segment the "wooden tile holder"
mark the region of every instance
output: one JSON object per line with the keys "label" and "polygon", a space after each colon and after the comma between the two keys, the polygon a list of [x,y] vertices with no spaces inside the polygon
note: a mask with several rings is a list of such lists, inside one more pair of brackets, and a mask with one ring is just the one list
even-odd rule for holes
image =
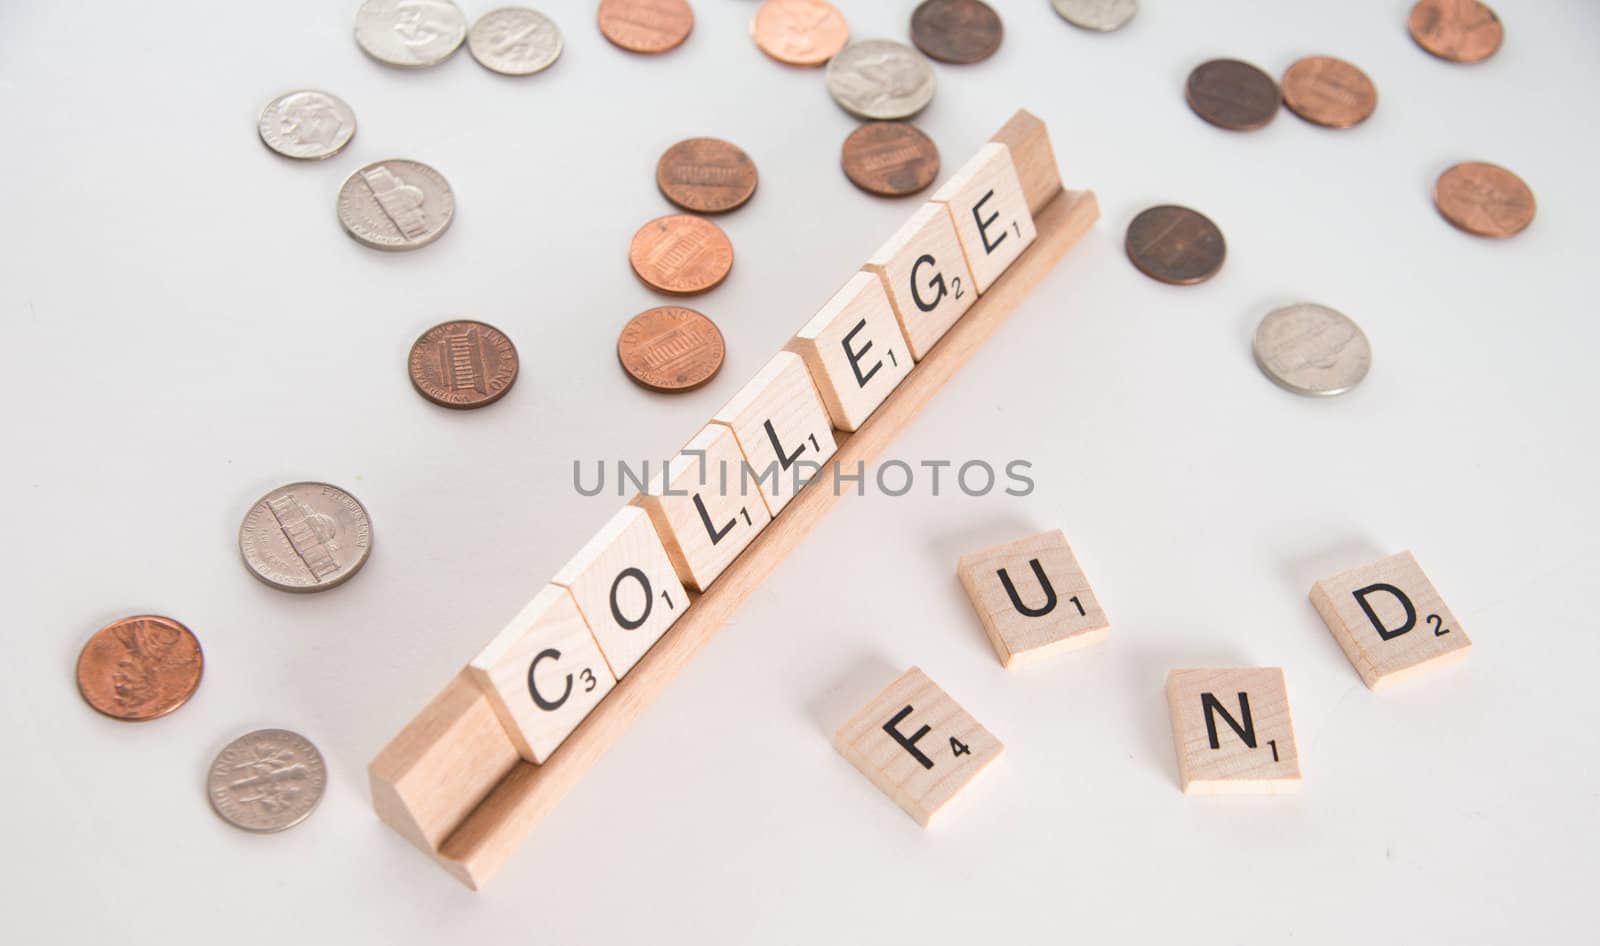
{"label": "wooden tile holder", "polygon": [[[824,481],[800,492],[702,595],[692,595],[684,613],[541,766],[522,760],[484,696],[462,671],[372,760],[368,771],[377,815],[472,889],[479,889],[507,859],[530,830],[549,812],[840,497]],[[1094,192],[1063,190],[1045,127],[1035,116],[1020,110],[990,139],[1008,145],[1038,232],[1037,239],[928,353],[856,432],[835,431],[838,447],[834,461],[847,471],[872,461],[1053,268],[1099,216]]]}

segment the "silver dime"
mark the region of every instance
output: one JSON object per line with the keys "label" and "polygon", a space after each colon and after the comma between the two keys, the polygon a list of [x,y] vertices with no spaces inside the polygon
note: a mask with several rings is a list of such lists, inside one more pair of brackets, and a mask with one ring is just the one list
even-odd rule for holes
{"label": "silver dime", "polygon": [[1102,32],[1116,31],[1126,25],[1136,15],[1138,7],[1137,0],[1051,0],[1058,15],[1075,26],[1085,29]]}
{"label": "silver dime", "polygon": [[465,38],[467,26],[465,16],[451,0],[365,0],[356,14],[355,39],[370,57],[388,65],[404,68],[420,68],[438,64],[453,54]]}
{"label": "silver dime", "polygon": [[1274,310],[1263,319],[1253,337],[1253,352],[1257,364],[1270,380],[1289,391],[1307,396],[1332,396],[1351,390],[1367,376],[1371,361],[1371,350],[1366,336],[1351,319],[1331,308],[1309,303],[1299,303]]}
{"label": "silver dime", "polygon": [[326,785],[326,768],[321,754],[312,743],[296,733],[279,729],[261,729],[234,740],[219,753],[207,773],[207,795],[216,813],[233,826],[260,834],[282,831],[306,819],[323,796]]}
{"label": "silver dime", "polygon": [[340,221],[351,236],[367,246],[385,250],[411,250],[430,244],[448,229],[455,213],[455,197],[447,181],[433,168],[416,161],[393,159],[369,164],[349,176],[340,189],[337,208]]}
{"label": "silver dime", "polygon": [[263,108],[258,121],[258,132],[263,142],[272,150],[286,157],[303,160],[322,160],[338,154],[352,138],[356,130],[356,120],[352,109],[342,100],[328,93],[312,90],[298,90],[281,95],[271,101]]}
{"label": "silver dime", "polygon": [[264,496],[250,508],[239,529],[239,547],[250,573],[272,587],[291,592],[312,592],[334,587],[350,579],[365,563],[371,551],[372,531],[367,512],[353,496],[327,483],[301,482],[281,487]]}
{"label": "silver dime", "polygon": [[852,115],[868,120],[896,120],[911,117],[927,106],[935,92],[935,77],[929,61],[917,50],[904,44],[888,40],[870,39],[851,43],[831,59],[827,67],[826,82],[829,92],[838,104]]}
{"label": "silver dime", "polygon": [[553,21],[540,12],[528,8],[508,7],[494,10],[481,16],[471,27],[467,39],[470,52],[481,65],[497,73],[514,76],[530,75],[546,69],[560,57],[563,45],[561,33]]}

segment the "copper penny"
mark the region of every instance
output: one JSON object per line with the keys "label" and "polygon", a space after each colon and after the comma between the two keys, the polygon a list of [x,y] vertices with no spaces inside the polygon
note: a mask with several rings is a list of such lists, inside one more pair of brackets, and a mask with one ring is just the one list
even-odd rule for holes
{"label": "copper penny", "polygon": [[625,50],[637,53],[656,54],[671,50],[684,42],[693,28],[694,16],[687,0],[601,0],[597,14],[598,27],[608,41]]}
{"label": "copper penny", "polygon": [[122,721],[145,721],[166,715],[184,704],[196,690],[203,674],[203,656],[198,640],[188,628],[173,619],[150,614],[121,619],[97,631],[81,650],[76,667],[77,685],[84,700],[96,711]]}
{"label": "copper penny", "polygon": [[1255,66],[1238,60],[1220,59],[1203,63],[1191,72],[1186,85],[1186,98],[1194,112],[1206,121],[1218,127],[1235,131],[1256,130],[1269,124],[1278,112],[1281,100],[1277,85],[1271,76]]}
{"label": "copper penny", "polygon": [[1500,166],[1481,162],[1455,164],[1437,179],[1433,200],[1441,214],[1453,225],[1471,234],[1493,238],[1508,238],[1527,228],[1535,216],[1536,204],[1533,192],[1516,174]]}
{"label": "copper penny", "polygon": [[1125,248],[1130,261],[1143,273],[1161,282],[1177,285],[1196,284],[1209,279],[1220,270],[1226,255],[1226,243],[1220,230],[1210,219],[1191,209],[1173,205],[1162,205],[1147,209],[1134,218],[1127,230]]}
{"label": "copper penny", "polygon": [[656,180],[661,193],[672,203],[686,210],[702,213],[722,213],[738,208],[750,199],[757,187],[757,173],[754,163],[743,150],[724,140],[713,138],[691,138],[679,142],[665,151],[657,163]]}
{"label": "copper penny", "polygon": [[987,59],[997,51],[1003,39],[1003,24],[997,13],[981,0],[926,0],[912,13],[911,28],[913,43],[927,56],[946,63],[969,64]]}
{"label": "copper penny", "polygon": [[618,339],[618,358],[624,369],[635,382],[648,389],[668,393],[692,390],[710,381],[719,371],[725,357],[725,344],[721,332],[713,322],[699,312],[679,306],[665,306],[650,309],[636,316],[625,325]]}
{"label": "copper penny", "polygon": [[842,147],[841,162],[845,173],[852,183],[869,193],[893,197],[914,194],[928,187],[936,178],[941,167],[938,148],[928,136],[912,125],[901,122],[872,122],[859,127],[846,138]]}
{"label": "copper penny", "polygon": [[750,21],[752,37],[761,51],[774,60],[790,65],[815,66],[825,63],[845,45],[849,36],[848,24],[838,9],[824,0],[764,0]]}
{"label": "copper penny", "polygon": [[705,219],[687,214],[673,214],[654,219],[638,229],[631,240],[628,253],[630,264],[641,280],[656,290],[673,295],[692,295],[705,292],[720,284],[727,276],[733,264],[733,248],[726,234],[715,224]]}
{"label": "copper penny", "polygon": [[454,320],[431,327],[415,341],[408,356],[408,371],[413,386],[427,400],[447,408],[468,409],[482,407],[497,401],[507,393],[517,379],[519,360],[515,347],[508,337],[490,325],[472,320]]}
{"label": "copper penny", "polygon": [[1347,128],[1364,121],[1376,109],[1377,91],[1369,77],[1357,67],[1340,59],[1324,56],[1312,56],[1296,61],[1284,74],[1282,83],[1284,104],[1298,116],[1312,123],[1332,128]]}
{"label": "copper penny", "polygon": [[1504,29],[1498,17],[1491,8],[1477,0],[1420,0],[1411,10],[1408,25],[1411,36],[1420,47],[1436,57],[1458,63],[1477,63],[1495,54],[1503,41]]}

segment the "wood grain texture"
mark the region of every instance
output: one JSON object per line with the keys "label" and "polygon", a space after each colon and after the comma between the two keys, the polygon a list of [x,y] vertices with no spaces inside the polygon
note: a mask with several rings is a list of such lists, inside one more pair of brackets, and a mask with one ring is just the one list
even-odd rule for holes
{"label": "wood grain texture", "polygon": [[913,362],[880,277],[866,271],[856,273],[791,340],[786,347],[802,357],[828,411],[833,426],[843,431],[856,431],[913,367]]}
{"label": "wood grain texture", "polygon": [[1280,668],[1201,668],[1171,670],[1166,685],[1181,786],[1185,793],[1282,793],[1299,789],[1301,775],[1284,674]]}
{"label": "wood grain texture", "polygon": [[1314,583],[1309,598],[1367,687],[1376,689],[1455,662],[1467,655],[1472,643],[1410,551],[1405,551]]}
{"label": "wood grain texture", "polygon": [[746,462],[759,479],[758,491],[771,516],[776,517],[804,483],[834,454],[836,448],[832,425],[802,358],[791,351],[779,351],[750,382],[714,415],[711,421],[731,428]]}
{"label": "wood grain texture", "polygon": [[927,203],[869,257],[863,268],[880,276],[914,360],[921,360],[938,340],[966,313],[979,297],[949,213],[943,204]]}
{"label": "wood grain texture", "polygon": [[1037,217],[1041,210],[1063,190],[1059,169],[1046,127],[1042,121],[1026,110],[1018,110],[990,140],[1007,145],[1027,202],[1028,210]]}
{"label": "wood grain texture", "polygon": [[931,201],[945,204],[955,226],[968,268],[980,293],[985,292],[1037,236],[1019,179],[1014,171],[1008,148],[1003,144],[992,142],[987,144],[932,196]]}
{"label": "wood grain texture", "polygon": [[1111,627],[1062,531],[1054,530],[964,555],[958,563],[957,573],[1003,666],[1010,668],[1022,660],[1075,650],[1106,639]]}

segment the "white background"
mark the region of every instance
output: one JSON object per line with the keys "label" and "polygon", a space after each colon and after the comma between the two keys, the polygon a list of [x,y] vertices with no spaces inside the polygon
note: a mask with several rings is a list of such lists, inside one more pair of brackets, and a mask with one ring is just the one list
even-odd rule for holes
{"label": "white background", "polygon": [[[632,57],[602,40],[589,2],[540,0],[565,33],[566,52],[547,74],[506,80],[461,53],[439,68],[407,74],[369,62],[350,39],[355,2],[6,2],[1,10],[0,310],[6,331],[3,702],[13,745],[5,752],[1,930],[10,942],[776,942],[1097,941],[1147,936],[1185,942],[1571,942],[1589,936],[1600,806],[1595,707],[1597,317],[1592,300],[1600,4],[1500,1],[1507,42],[1488,63],[1460,67],[1424,55],[1406,35],[1407,0],[1147,2],[1130,28],[1109,36],[1075,30],[1040,0],[1001,0],[1005,46],[980,66],[936,66],[939,93],[919,120],[952,171],[1020,105],[1046,119],[1068,186],[1098,191],[1104,219],[894,443],[897,458],[1033,462],[1033,496],[879,495],[843,500],[479,895],[460,887],[370,813],[365,764],[621,503],[572,492],[573,459],[661,457],[689,438],[917,205],[865,197],[838,170],[839,143],[856,124],[827,97],[821,72],[777,66],[748,40],[751,2],[700,0],[688,43],[665,57]],[[624,247],[636,226],[667,209],[652,172],[664,147],[694,134],[731,138],[759,164],[759,193],[724,223],[739,260],[727,284],[695,302],[727,335],[726,368],[701,392],[669,398],[635,388],[614,361],[618,327],[658,299],[628,272]],[[1187,798],[1179,792],[1163,692],[1168,668],[1219,663],[1284,666],[1307,780],[1296,797]],[[898,670],[918,663],[1008,745],[1007,755],[924,832],[833,752],[828,734]],[[1000,668],[954,575],[960,553],[1055,526],[1065,529],[1115,626],[1109,644],[1013,673]],[[1476,644],[1466,663],[1381,696],[1364,688],[1305,598],[1313,580],[1406,547],[1414,550]],[[334,592],[296,597],[259,585],[240,564],[234,535],[248,504],[271,487],[304,477],[342,484],[370,508],[376,548],[363,574]],[[1262,133],[1228,134],[1191,115],[1181,93],[1189,68],[1214,55],[1249,59],[1274,74],[1312,52],[1357,62],[1380,88],[1378,112],[1355,131],[1321,130],[1285,112]],[[120,725],[82,705],[71,677],[79,646],[106,621],[140,611],[174,615],[202,638],[207,674],[191,705],[156,723]],[[214,817],[201,786],[208,761],[232,737],[264,725],[303,731],[327,756],[329,793],[309,822],[277,837],[245,835]],[[1298,299],[1333,305],[1364,326],[1376,354],[1366,384],[1336,401],[1302,400],[1269,385],[1250,361],[1249,337],[1263,313]],[[397,155],[434,164],[457,190],[459,219],[437,245],[395,256],[357,246],[333,217],[339,182],[363,162]],[[404,353],[420,330],[451,315],[483,318],[520,346],[522,377],[505,401],[474,414],[437,410],[410,390]],[[1203,210],[1227,233],[1228,263],[1207,285],[1169,288],[1139,275],[1122,256],[1125,223],[1142,207],[1171,200]],[[1457,233],[1430,206],[1434,177],[1468,158],[1513,167],[1540,198],[1532,229],[1503,243]],[[260,146],[253,124],[264,101],[296,86],[329,89],[353,105],[361,127],[347,153],[320,165],[286,162]],[[911,1],[841,3],[856,36],[907,37]]]}

